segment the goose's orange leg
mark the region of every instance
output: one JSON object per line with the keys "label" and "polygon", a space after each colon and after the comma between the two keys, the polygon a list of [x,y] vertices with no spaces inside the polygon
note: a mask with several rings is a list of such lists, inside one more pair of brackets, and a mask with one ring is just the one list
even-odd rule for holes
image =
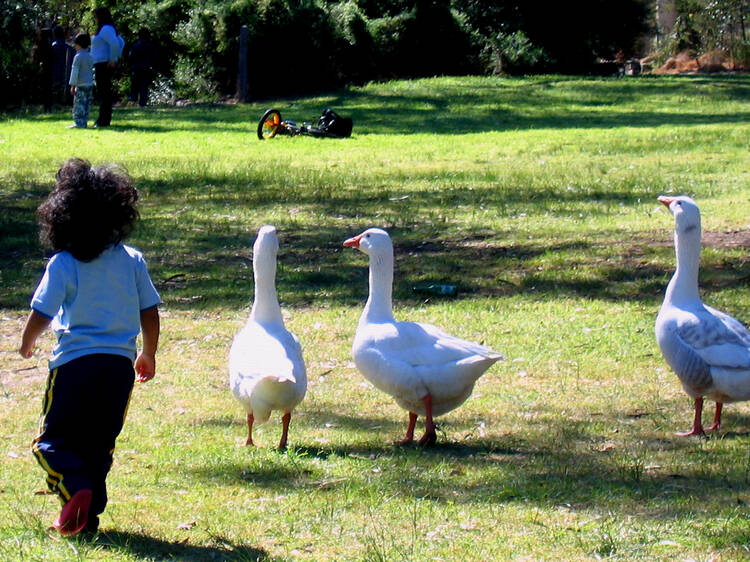
{"label": "goose's orange leg", "polygon": [[248,436],[246,441],[245,446],[255,446],[252,438],[252,428],[254,420],[254,417],[252,413],[247,414]]}
{"label": "goose's orange leg", "polygon": [[409,422],[406,433],[405,437],[397,443],[402,445],[412,443],[414,439],[414,431],[418,415],[413,412],[409,412]]}
{"label": "goose's orange leg", "polygon": [[721,425],[721,416],[723,404],[722,402],[716,402],[716,409],[714,418],[711,426],[706,429],[709,431],[715,431],[719,429]]}
{"label": "goose's orange leg", "polygon": [[282,416],[282,436],[279,445],[279,450],[286,450],[287,444],[288,430],[291,417],[291,413],[287,413]]}
{"label": "goose's orange leg", "polygon": [[419,441],[419,446],[430,446],[435,444],[437,439],[436,428],[433,420],[432,407],[432,399],[429,394],[421,398],[425,405],[426,412],[425,419],[425,433]]}
{"label": "goose's orange leg", "polygon": [[677,433],[678,436],[691,436],[696,435],[701,436],[705,434],[702,424],[702,415],[703,403],[704,399],[701,397],[695,398],[695,413],[693,425],[692,429],[690,431]]}

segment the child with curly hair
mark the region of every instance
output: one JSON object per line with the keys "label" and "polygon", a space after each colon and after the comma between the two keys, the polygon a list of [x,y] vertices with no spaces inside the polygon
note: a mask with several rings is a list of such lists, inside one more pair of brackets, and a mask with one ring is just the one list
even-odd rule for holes
{"label": "child with curly hair", "polygon": [[[53,526],[64,536],[96,531],[107,501],[106,478],[111,467],[116,438],[122,429],[134,381],[145,382],[153,378],[160,327],[158,309],[160,298],[151,281],[142,253],[121,243],[130,233],[139,216],[136,206],[138,193],[127,174],[113,166],[92,167],[83,159],[70,159],[59,170],[53,191],[38,209],[41,229],[40,239],[56,252],[48,262],[44,275],[33,296],[19,351],[24,358],[31,358],[37,336],[51,324],[57,338],[50,362],[39,435],[32,444],[33,454],[47,474],[47,485],[62,499],[63,507]],[[140,330],[142,334],[142,350],[137,356],[136,340]]]}

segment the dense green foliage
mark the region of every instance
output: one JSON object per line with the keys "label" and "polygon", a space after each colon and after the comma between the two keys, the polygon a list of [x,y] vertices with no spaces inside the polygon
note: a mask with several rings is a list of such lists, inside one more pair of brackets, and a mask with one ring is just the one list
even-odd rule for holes
{"label": "dense green foliage", "polygon": [[[522,70],[551,71],[570,73],[585,73],[590,71],[592,63],[596,58],[613,58],[620,51],[627,56],[632,56],[637,40],[647,31],[650,21],[650,3],[637,1],[629,2],[610,2],[606,0],[585,0],[573,3],[536,0],[509,2],[496,2],[492,0],[456,0],[460,10],[466,14],[471,27],[489,39],[494,58],[507,59],[502,68],[512,70],[519,62]],[[526,46],[519,51],[519,40],[508,40],[515,34],[522,34],[526,39]]]}
{"label": "dense green foliage", "polygon": [[21,104],[24,100],[32,98],[30,94],[38,85],[37,81],[39,74],[33,60],[35,40],[38,32],[34,24],[40,13],[27,3],[13,2],[9,0],[0,0],[0,35],[2,35],[2,47],[0,47],[0,79],[2,83],[0,90],[0,108],[5,108]]}
{"label": "dense green foliage", "polygon": [[[587,0],[571,9],[567,4],[546,0],[496,2],[488,0],[77,0],[45,0],[29,5],[5,0],[0,1],[7,16],[0,26],[6,52],[24,60],[3,59],[3,70],[28,76],[35,26],[60,24],[72,34],[79,30],[94,31],[90,10],[100,4],[110,7],[120,34],[131,43],[141,27],[149,28],[161,50],[159,89],[163,97],[209,100],[235,94],[240,27],[246,24],[250,31],[249,66],[252,98],[295,94],[396,77],[552,71],[589,73],[598,57],[611,58],[617,51],[631,52],[634,42],[647,29],[648,15],[647,0],[618,0],[614,2]],[[17,89],[0,100],[0,108],[38,100],[39,88],[27,81],[16,81]]]}
{"label": "dense green foliage", "polygon": [[[548,0],[70,0],[44,0],[32,3],[0,0],[0,32],[4,38],[0,57],[0,74],[6,86],[0,90],[0,109],[39,103],[44,89],[35,43],[40,27],[60,24],[71,35],[80,30],[94,31],[91,9],[101,4],[110,7],[119,31],[130,45],[141,28],[149,29],[160,48],[155,101],[209,101],[236,94],[240,27],[248,25],[250,97],[254,99],[302,94],[346,85],[393,78],[477,74],[532,74],[546,72],[585,74],[599,72],[596,61],[645,54],[652,46],[643,38],[656,27],[655,3],[645,0],[584,0],[573,4]],[[665,3],[675,16],[674,24],[657,44],[663,58],[685,50],[697,53],[720,51],[740,62],[750,60],[746,24],[750,11],[750,0],[677,0]],[[118,69],[121,92],[128,89],[127,59]]]}
{"label": "dense green foliage", "polygon": [[674,0],[674,7],[676,14],[675,25],[663,48],[669,55],[684,51],[699,53],[718,51],[726,54],[738,63],[745,64],[750,63],[750,39],[747,28],[750,24],[750,0]]}

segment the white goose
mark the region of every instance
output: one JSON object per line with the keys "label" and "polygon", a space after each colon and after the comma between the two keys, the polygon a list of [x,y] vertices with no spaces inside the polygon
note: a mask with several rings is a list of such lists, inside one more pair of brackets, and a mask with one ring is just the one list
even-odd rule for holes
{"label": "white goose", "polygon": [[253,264],[255,284],[255,297],[249,319],[242,329],[235,337],[230,351],[229,364],[231,390],[247,412],[248,435],[246,445],[254,445],[252,437],[253,422],[261,424],[268,420],[272,410],[280,410],[282,414],[282,436],[278,448],[285,449],[287,443],[288,429],[292,411],[304,398],[307,386],[306,371],[300,344],[296,337],[285,328],[275,286],[276,260],[279,245],[276,230],[273,226],[263,226],[259,231],[253,249]]}
{"label": "white goose", "polygon": [[369,297],[360,318],[353,344],[353,357],[358,370],[377,388],[393,396],[398,404],[409,412],[409,422],[406,434],[401,443],[408,443],[414,440],[414,429],[419,414],[425,416],[425,432],[418,444],[431,445],[437,440],[433,418],[457,408],[470,396],[476,380],[493,364],[504,356],[486,347],[451,336],[437,327],[428,324],[395,321],[392,310],[393,248],[390,237],[384,230],[372,228],[344,242],[345,246],[356,248],[369,255]]}
{"label": "white goose", "polygon": [[678,376],[686,393],[695,399],[695,415],[692,429],[679,435],[704,435],[701,417],[704,397],[716,401],[715,417],[709,430],[719,430],[723,403],[750,400],[750,332],[736,320],[728,315],[703,304],[699,294],[698,282],[701,242],[701,225],[699,208],[691,198],[683,196],[673,197],[662,196],[657,199],[669,208],[675,219],[675,244],[677,263],[676,270],[667,287],[666,294],[655,323],[656,338],[665,359]]}

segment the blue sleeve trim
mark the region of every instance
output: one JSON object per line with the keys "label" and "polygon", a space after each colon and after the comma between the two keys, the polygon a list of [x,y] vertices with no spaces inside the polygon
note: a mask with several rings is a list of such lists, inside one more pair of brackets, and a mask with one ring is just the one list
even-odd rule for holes
{"label": "blue sleeve trim", "polygon": [[33,307],[32,306],[32,311],[33,311],[42,316],[50,320],[54,319],[54,316],[51,316],[43,312],[37,308]]}
{"label": "blue sleeve trim", "polygon": [[140,312],[144,312],[158,307],[160,303],[156,303],[156,304],[149,306],[140,310]]}

